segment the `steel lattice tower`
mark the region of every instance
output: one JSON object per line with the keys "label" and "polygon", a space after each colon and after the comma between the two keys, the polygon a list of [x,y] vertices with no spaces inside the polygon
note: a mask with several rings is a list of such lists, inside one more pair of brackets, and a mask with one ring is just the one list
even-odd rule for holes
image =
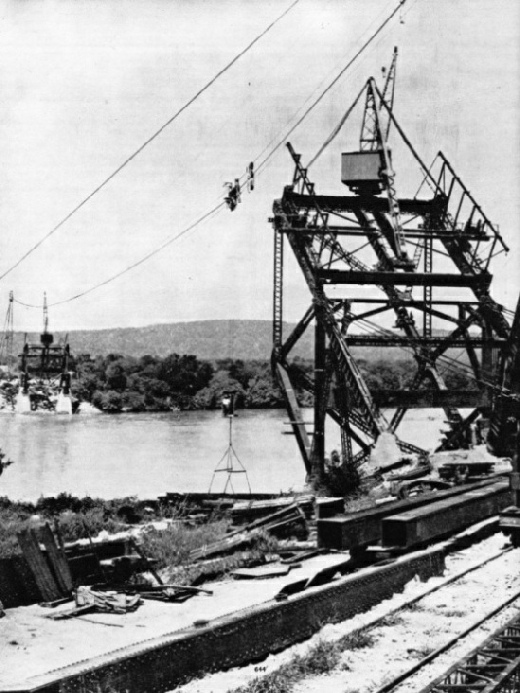
{"label": "steel lattice tower", "polygon": [[[366,95],[359,149],[342,154],[342,182],[351,190],[349,195],[318,195],[300,156],[287,144],[296,168],[293,180],[273,206],[275,242],[274,296],[272,366],[285,397],[290,420],[308,475],[320,475],[324,461],[326,416],[340,426],[345,456],[352,465],[367,456],[381,433],[388,431],[395,434],[407,409],[426,407],[444,408],[450,428],[438,449],[464,447],[467,430],[481,414],[491,418],[490,443],[503,448],[505,421],[516,415],[516,404],[504,397],[506,373],[508,392],[520,390],[511,360],[516,360],[519,351],[512,349],[512,340],[519,338],[490,294],[492,258],[507,249],[502,237],[441,151],[428,169],[395,119],[393,108],[396,52],[382,94],[372,77],[366,82]],[[417,369],[407,390],[370,391],[352,351],[353,347],[405,347],[413,356]],[[289,367],[290,352],[311,323],[315,330],[314,378],[303,385],[314,393],[314,432],[308,433],[295,395]],[[296,259],[310,293],[311,305],[288,339],[282,340],[283,270],[283,247],[285,239]],[[388,137],[392,124],[420,169],[419,192],[413,197],[398,197]],[[446,386],[440,366],[451,348],[464,349],[476,388],[456,391]],[[395,329],[376,328],[371,335],[360,334],[356,328],[387,313],[395,314]],[[356,297],[358,287],[371,287],[378,290],[379,298]],[[356,248],[362,241],[372,252],[372,264],[360,258]],[[425,452],[397,437],[398,445],[406,452]],[[451,289],[466,292],[467,301],[445,297]],[[348,291],[348,297],[335,298],[333,287]],[[394,408],[391,419],[383,414],[382,408]],[[462,417],[457,408],[472,409],[469,415]],[[432,330],[432,318],[444,329]]]}

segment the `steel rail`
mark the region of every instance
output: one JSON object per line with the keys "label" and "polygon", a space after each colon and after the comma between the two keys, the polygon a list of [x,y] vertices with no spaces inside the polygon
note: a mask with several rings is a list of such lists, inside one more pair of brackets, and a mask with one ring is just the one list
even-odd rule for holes
{"label": "steel rail", "polygon": [[[374,691],[374,693],[388,693],[419,671],[419,670],[450,649],[461,640],[489,620],[499,613],[512,603],[520,598],[520,590],[505,602],[496,607],[476,622],[457,635],[452,638],[434,651],[416,663],[405,672],[398,675],[393,679]],[[494,556],[495,559],[512,549],[509,548],[499,554]],[[493,559],[488,559],[472,570],[476,569]]]}
{"label": "steel rail", "polygon": [[355,630],[354,632],[359,632],[373,629],[379,625],[381,621],[408,608],[421,600],[446,586],[455,582],[468,574],[501,557],[506,553],[512,550],[513,547],[508,547],[478,563],[471,566],[445,580],[441,583],[418,595],[391,610],[384,615],[376,618],[367,624]]}

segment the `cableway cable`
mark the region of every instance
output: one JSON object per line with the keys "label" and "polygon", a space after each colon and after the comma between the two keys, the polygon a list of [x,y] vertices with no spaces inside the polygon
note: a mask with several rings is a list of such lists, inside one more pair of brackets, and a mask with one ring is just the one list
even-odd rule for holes
{"label": "cableway cable", "polygon": [[[97,284],[90,287],[84,291],[65,299],[48,304],[50,307],[65,304],[81,298],[98,289],[109,284],[130,271],[136,268],[194,229],[200,224],[218,212],[225,206],[225,202],[221,202],[204,214],[190,225],[152,250],[146,255],[117,273]],[[20,305],[31,308],[41,308],[41,305],[29,304],[14,298],[14,301]]]}
{"label": "cableway cable", "polygon": [[[351,66],[368,47],[408,0],[399,0],[397,5],[393,10],[370,36],[356,53],[306,110],[298,120],[289,130],[284,137],[269,153],[262,161],[256,171],[256,175],[259,176],[259,169],[266,166],[268,162],[290,134],[301,124]],[[189,102],[128,159],[87,198],[70,213],[15,264],[0,277],[2,279],[17,266],[77,211],[112,178],[151,141],[156,137],[191,103],[244,53],[277,22],[291,10],[299,0],[295,0],[291,6],[281,15],[239,55],[238,55],[220,72]],[[222,202],[203,215],[195,222],[175,236],[151,251],[144,257],[107,279],[82,292],[63,300],[55,302],[49,305],[62,305],[78,299],[112,282],[143,263],[167,247],[225,206],[225,202]],[[21,305],[32,308],[41,308],[38,305],[15,301]]]}
{"label": "cableway cable", "polygon": [[188,108],[243,56],[281,20],[301,1],[294,0],[292,4],[274,20],[241,51],[224,67],[218,72],[190,99],[152,135],[146,140],[86,197],[75,207],[57,224],[35,244],[23,254],[21,258],[0,276],[0,281],[15,269],[57,231],[89,201],[99,192],[133,160]]}
{"label": "cableway cable", "polygon": [[[321,87],[326,84],[331,75],[335,75],[337,70],[341,68],[343,64],[343,60],[337,62],[335,66],[329,72],[320,82],[319,84],[295,112],[287,122],[285,130],[293,121],[297,119],[299,115],[304,109],[308,102],[310,102],[316,93],[318,93]],[[394,2],[391,0],[387,4],[370,23],[367,27],[361,34],[358,40],[358,44],[362,42],[364,36],[372,31],[372,27],[380,20],[380,17],[385,15],[390,6],[394,6]],[[271,139],[259,154],[255,157],[254,162],[256,163],[274,144],[281,136],[280,132],[279,132],[271,138]],[[382,38],[381,36],[375,45],[379,44]]]}
{"label": "cableway cable", "polygon": [[408,0],[400,0],[394,9],[371,35],[353,57],[340,71],[315,100],[305,111],[295,124],[287,131],[283,138],[275,145],[271,151],[260,163],[257,168],[257,174],[266,164],[294,131],[307,117],[321,101],[324,97],[335,85],[347,71],[351,66],[368,47],[400,10]]}
{"label": "cableway cable", "polygon": [[[365,91],[366,85],[365,85],[352,104],[342,117],[338,124],[307,165],[307,169],[311,167],[322,154],[324,151],[338,135],[346,121],[357,104],[363,92]],[[408,14],[417,0],[415,0],[406,12]],[[399,9],[405,4],[402,2],[398,9]]]}

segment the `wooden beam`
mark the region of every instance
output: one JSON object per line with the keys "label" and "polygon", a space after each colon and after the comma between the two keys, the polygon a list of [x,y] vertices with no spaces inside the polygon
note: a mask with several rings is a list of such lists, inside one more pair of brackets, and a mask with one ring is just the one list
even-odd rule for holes
{"label": "wooden beam", "polygon": [[453,498],[444,499],[416,509],[383,518],[381,525],[383,546],[396,546],[410,548],[423,545],[449,535],[457,531],[461,531],[472,524],[497,514],[511,503],[511,492],[507,480],[501,480],[489,486],[467,492]]}
{"label": "wooden beam", "polygon": [[31,529],[27,529],[18,533],[18,541],[24,556],[30,568],[34,575],[36,583],[40,591],[44,601],[53,601],[63,596],[56,582],[48,564],[40,549],[35,531]]}
{"label": "wooden beam", "polygon": [[56,577],[56,580],[63,594],[67,595],[71,593],[73,585],[73,581],[67,559],[63,553],[57,548],[52,531],[47,523],[39,529],[39,536],[41,541],[44,545],[49,560]]}

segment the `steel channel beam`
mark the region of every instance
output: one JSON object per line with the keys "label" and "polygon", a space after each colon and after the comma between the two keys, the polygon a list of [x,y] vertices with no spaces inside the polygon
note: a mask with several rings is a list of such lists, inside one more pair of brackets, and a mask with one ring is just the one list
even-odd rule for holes
{"label": "steel channel beam", "polygon": [[[460,306],[473,306],[478,307],[479,303],[476,301],[441,300],[436,300],[432,300],[432,305],[445,305],[457,307]],[[387,303],[389,299],[383,298],[370,298],[349,298],[350,303],[372,304],[375,303]],[[423,307],[425,302],[416,300],[403,298],[401,302],[404,307]],[[336,299],[342,301],[344,299]]]}
{"label": "steel channel beam", "polygon": [[319,279],[331,284],[361,285],[412,286],[430,286],[480,288],[487,287],[491,280],[491,275],[472,275],[440,273],[390,272],[386,271],[332,270],[322,269],[317,272]]}
{"label": "steel channel beam", "polygon": [[398,515],[385,517],[382,521],[382,545],[390,547],[410,548],[424,545],[450,535],[486,518],[497,514],[511,503],[511,492],[507,481],[499,481],[487,487],[467,492],[457,497],[441,500],[424,507],[412,510]]}
{"label": "steel channel beam", "polygon": [[[409,229],[403,228],[403,235],[407,238],[423,239],[426,237],[434,239],[453,238],[454,236],[463,240],[478,241],[488,241],[490,237],[484,234],[480,234],[469,232],[446,231],[445,229]],[[312,234],[321,235],[331,232],[338,235],[353,236],[366,236],[367,232],[363,227],[355,226],[327,225],[327,227],[317,227],[312,229]],[[282,230],[282,232],[309,233],[309,228],[291,227]]]}
{"label": "steel channel beam", "polygon": [[[318,208],[324,212],[363,211],[388,213],[388,200],[382,197],[335,196],[321,195],[304,195],[286,190],[283,197],[283,201],[292,204],[295,208],[306,209]],[[401,212],[405,214],[419,214],[423,216],[434,213],[441,214],[444,208],[441,200],[398,199],[398,203]]]}
{"label": "steel channel beam", "polygon": [[395,390],[381,391],[372,391],[372,395],[377,406],[384,408],[388,407],[395,408],[399,407],[416,408],[444,408],[449,407],[472,408],[486,407],[490,405],[490,398],[488,392],[477,390]]}
{"label": "steel channel beam", "polygon": [[449,348],[466,348],[468,343],[475,348],[481,348],[486,346],[502,348],[506,343],[506,340],[498,338],[489,338],[471,337],[467,339],[460,338],[440,337],[433,337],[409,338],[399,335],[388,337],[376,337],[361,335],[348,335],[347,340],[349,346],[374,346],[393,347],[410,346],[416,344],[423,346],[441,346]]}

